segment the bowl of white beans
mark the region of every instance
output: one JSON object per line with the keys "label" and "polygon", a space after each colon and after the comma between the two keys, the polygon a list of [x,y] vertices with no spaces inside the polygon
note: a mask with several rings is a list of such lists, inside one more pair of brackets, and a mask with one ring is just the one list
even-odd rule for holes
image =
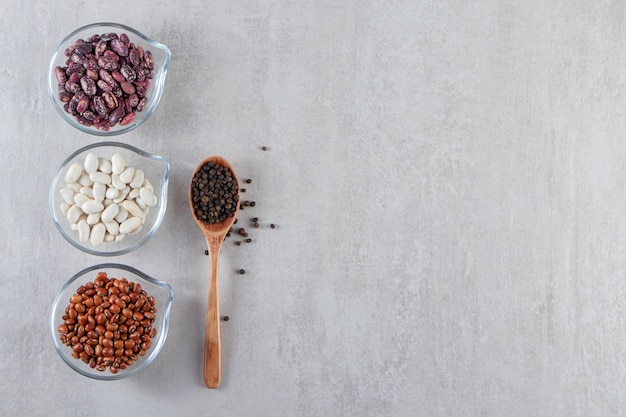
{"label": "bowl of white beans", "polygon": [[118,256],[135,250],[148,241],[160,227],[166,211],[170,170],[170,163],[161,156],[148,153],[133,146],[117,142],[101,142],[88,145],[74,152],[63,161],[53,179],[49,197],[50,209],[54,223],[61,234],[71,245],[89,254],[100,256]]}

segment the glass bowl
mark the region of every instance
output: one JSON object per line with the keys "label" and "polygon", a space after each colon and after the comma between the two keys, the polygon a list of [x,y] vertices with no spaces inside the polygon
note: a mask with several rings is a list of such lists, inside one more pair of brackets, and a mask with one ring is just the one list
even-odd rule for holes
{"label": "glass bowl", "polygon": [[[124,133],[133,130],[147,120],[156,108],[161,98],[167,71],[171,56],[170,50],[165,46],[149,38],[132,28],[118,23],[93,23],[77,29],[65,37],[61,42],[54,53],[50,62],[48,78],[48,91],[54,107],[63,119],[72,126],[86,133],[102,136],[110,136]],[[59,97],[59,82],[55,74],[55,67],[66,67],[69,58],[65,55],[66,49],[80,39],[87,40],[93,35],[101,35],[106,33],[126,34],[130,42],[138,48],[141,46],[145,51],[150,51],[154,64],[153,75],[146,93],[146,101],[142,111],[136,112],[135,119],[124,125],[116,124],[108,129],[85,125],[85,119],[81,124],[75,116],[68,113],[64,108],[65,102]],[[96,96],[103,94],[101,88],[97,86]],[[98,115],[94,108],[91,114]]]}
{"label": "glass bowl", "polygon": [[[113,263],[105,263],[88,267],[77,273],[65,283],[56,297],[52,305],[49,325],[54,344],[58,353],[67,365],[80,374],[98,380],[119,380],[135,374],[143,370],[153,362],[163,347],[168,333],[170,309],[173,297],[172,288],[165,282],[157,280],[134,268],[125,265]],[[109,278],[126,278],[128,282],[139,283],[146,296],[154,296],[156,308],[155,318],[151,325],[156,331],[156,335],[151,339],[151,345],[144,356],[139,356],[125,369],[119,368],[117,373],[112,373],[109,368],[100,371],[79,359],[75,359],[72,355],[72,348],[61,341],[58,329],[64,322],[63,317],[70,303],[71,297],[76,294],[78,288],[95,280],[98,272],[105,272]],[[108,320],[104,325],[109,325]]]}
{"label": "glass bowl", "polygon": [[[165,158],[145,152],[133,146],[117,142],[100,142],[83,147],[73,153],[63,161],[53,180],[49,196],[50,209],[54,223],[61,234],[70,244],[84,252],[99,256],[116,256],[128,253],[140,247],[154,235],[160,226],[166,212],[170,171],[170,164]],[[93,223],[88,231],[90,237],[85,241],[81,241],[81,234],[70,220],[67,209],[76,204],[78,194],[89,193],[89,190],[79,190],[80,183],[73,183],[69,198],[61,191],[68,188],[65,175],[79,163],[83,168],[90,153],[100,161],[105,158],[109,160],[116,154],[120,154],[129,166],[137,170],[141,169],[152,187],[152,194],[157,198],[156,205],[147,207],[147,212],[143,217],[141,229],[124,234],[123,238],[110,241],[116,237],[109,232],[109,224],[106,228],[105,240],[102,244],[94,246],[91,241],[91,233],[94,229]],[[118,204],[119,200],[106,198],[101,203],[106,208],[112,201]],[[80,217],[91,223],[88,216],[79,211]],[[124,220],[118,216],[114,221],[118,222],[118,228]],[[81,177],[78,181],[88,185],[89,179],[85,177],[85,183]],[[133,194],[129,193],[124,199],[130,200]],[[135,200],[139,205],[143,202]],[[98,200],[94,196],[91,200]]]}

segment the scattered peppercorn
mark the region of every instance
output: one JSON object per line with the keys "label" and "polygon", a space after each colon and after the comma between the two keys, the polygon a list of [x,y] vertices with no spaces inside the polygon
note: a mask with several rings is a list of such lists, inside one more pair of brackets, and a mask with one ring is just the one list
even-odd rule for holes
{"label": "scattered peppercorn", "polygon": [[229,316],[224,316],[223,319],[223,321],[229,321]]}
{"label": "scattered peppercorn", "polygon": [[252,239],[250,238],[248,238],[244,240],[246,241],[244,242],[248,243],[252,242]]}
{"label": "scattered peppercorn", "polygon": [[246,189],[245,188],[241,188],[240,191],[242,192],[246,192]]}
{"label": "scattered peppercorn", "polygon": [[242,242],[240,241],[236,241],[234,244],[238,246],[241,246]]}
{"label": "scattered peppercorn", "polygon": [[270,224],[270,226],[273,230],[275,228],[275,224],[271,223],[273,224]]}
{"label": "scattered peppercorn", "polygon": [[267,147],[266,146],[262,146],[261,150],[262,149],[264,151],[268,150],[267,149]]}
{"label": "scattered peppercorn", "polygon": [[244,269],[240,269],[239,272],[239,273],[243,275],[244,273],[245,275],[245,270]]}
{"label": "scattered peppercorn", "polygon": [[259,223],[254,223],[253,226],[255,228],[259,228]]}
{"label": "scattered peppercorn", "polygon": [[250,202],[249,205],[250,207],[254,207],[256,204],[256,202],[254,201]]}
{"label": "scattered peppercorn", "polygon": [[207,249],[206,251],[205,249],[204,254],[208,256],[209,255],[209,251]]}
{"label": "scattered peppercorn", "polygon": [[245,183],[249,183],[248,184],[252,182],[252,179],[247,179],[246,178]]}

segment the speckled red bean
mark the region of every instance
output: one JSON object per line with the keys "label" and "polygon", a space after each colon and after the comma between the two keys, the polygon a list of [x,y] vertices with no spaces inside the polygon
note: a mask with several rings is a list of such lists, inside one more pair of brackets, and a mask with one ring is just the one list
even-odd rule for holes
{"label": "speckled red bean", "polygon": [[[84,40],[79,40],[68,47],[65,52],[67,59],[64,66],[54,67],[54,76],[58,84],[58,98],[64,105],[64,110],[74,116],[79,123],[102,130],[107,130],[118,124],[124,126],[136,120],[136,113],[144,110],[147,102],[146,98],[151,80],[154,76],[154,61],[151,51],[146,51],[139,45],[132,43],[126,34],[107,33],[109,34],[95,34]],[[79,101],[85,95],[93,99]],[[113,96],[103,96],[108,92]],[[110,97],[116,97],[115,101]]]}

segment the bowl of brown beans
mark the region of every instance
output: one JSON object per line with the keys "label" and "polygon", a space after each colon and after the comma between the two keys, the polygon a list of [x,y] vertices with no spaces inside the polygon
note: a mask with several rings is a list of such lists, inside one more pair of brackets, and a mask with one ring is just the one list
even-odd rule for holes
{"label": "bowl of brown beans", "polygon": [[156,279],[132,267],[114,263],[105,263],[89,267],[77,273],[66,282],[56,297],[51,308],[50,329],[55,348],[64,362],[81,375],[99,380],[119,380],[135,374],[143,370],[153,362],[163,347],[168,333],[170,309],[173,297],[172,289],[167,283]]}
{"label": "bowl of brown beans", "polygon": [[64,38],[55,51],[49,64],[48,91],[53,104],[60,116],[73,127],[90,134],[102,136],[118,135],[134,129],[147,120],[157,107],[162,95],[171,53],[167,47],[149,38],[131,27],[117,23],[93,23],[75,30]]}

